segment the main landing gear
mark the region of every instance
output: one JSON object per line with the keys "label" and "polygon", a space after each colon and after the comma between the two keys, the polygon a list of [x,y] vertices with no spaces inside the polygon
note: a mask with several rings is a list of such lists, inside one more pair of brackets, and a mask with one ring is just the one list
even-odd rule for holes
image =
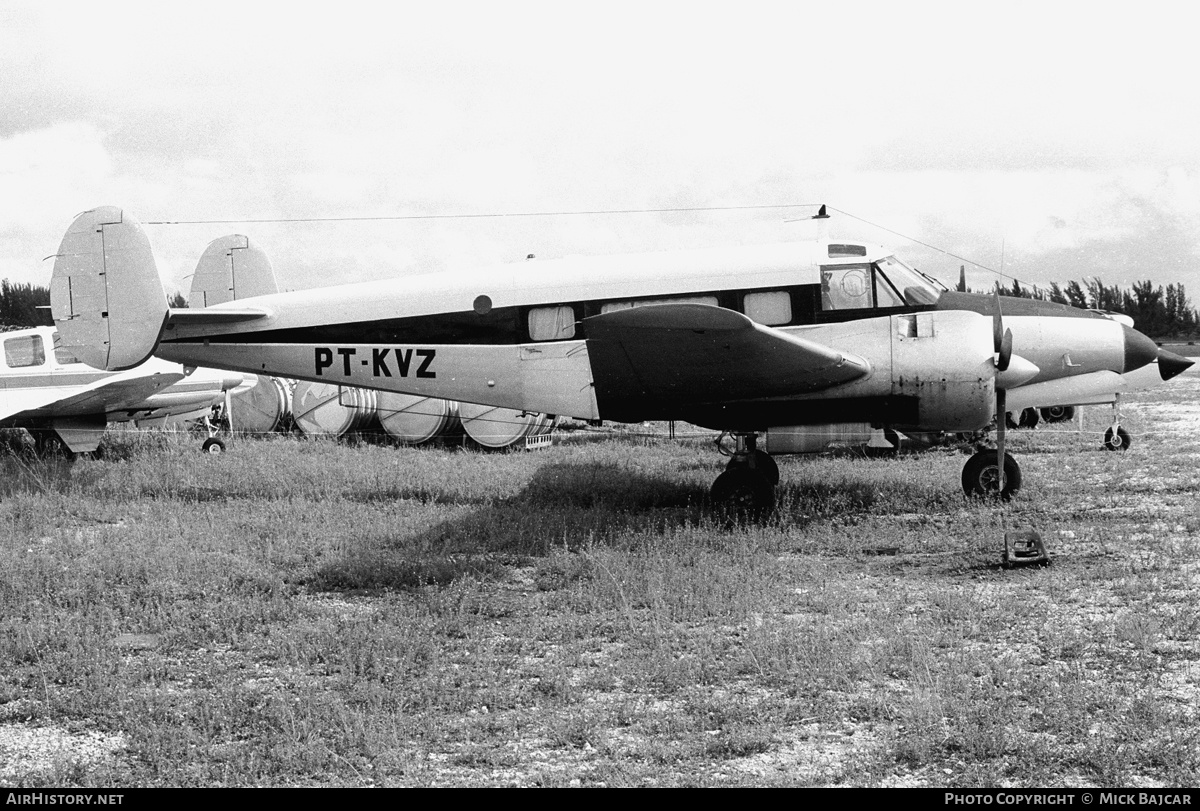
{"label": "main landing gear", "polygon": [[775,488],[779,481],[779,472],[777,464],[769,454],[757,448],[757,432],[732,432],[736,445],[732,452],[727,452],[721,444],[724,434],[717,439],[718,449],[730,456],[726,469],[715,481],[709,493],[713,504],[737,517],[760,518],[770,513],[775,507]]}
{"label": "main landing gear", "polygon": [[1015,458],[1009,452],[1004,452],[1003,491],[1000,483],[1001,475],[998,450],[994,449],[983,449],[971,456],[965,464],[962,471],[962,485],[966,496],[979,496],[999,494],[1002,499],[1009,500],[1021,487],[1021,470]]}
{"label": "main landing gear", "polygon": [[962,472],[962,484],[965,494],[970,497],[998,494],[1002,500],[1009,500],[1021,487],[1021,470],[1015,459],[1005,450],[1007,425],[1006,392],[1000,388],[996,392],[996,449],[982,448],[967,460]]}

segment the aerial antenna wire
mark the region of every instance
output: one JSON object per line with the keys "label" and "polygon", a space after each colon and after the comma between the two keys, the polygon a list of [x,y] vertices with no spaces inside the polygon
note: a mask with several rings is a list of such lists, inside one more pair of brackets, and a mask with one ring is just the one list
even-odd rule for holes
{"label": "aerial antenna wire", "polygon": [[[1020,282],[1017,278],[989,266],[976,261],[953,253],[939,247],[872,222],[840,209],[830,206],[829,208],[843,215],[859,221],[865,224],[938,252],[955,259],[969,264],[996,275],[1015,282]],[[1035,283],[1027,283],[1028,286],[1035,290],[1041,291],[1044,289]],[[1002,268],[1004,255],[1004,245],[1002,241]]]}
{"label": "aerial antenna wire", "polygon": [[[352,216],[332,217],[231,218],[215,219],[146,221],[142,225],[159,226],[223,224],[272,224],[338,222],[362,222],[479,219],[645,214],[654,213],[685,213],[727,211],[743,211],[814,207],[821,205],[817,203],[784,203],[747,205],[578,210],[511,212]],[[826,206],[831,210],[875,228],[1012,281],[1020,281],[994,268],[873,222],[833,206]],[[1036,290],[1042,289],[1035,284],[1030,284]]]}
{"label": "aerial antenna wire", "polygon": [[246,224],[381,221],[506,218],[661,213],[675,213],[746,210],[763,210],[802,207],[820,205],[815,203],[790,203],[782,204],[626,209],[609,209],[553,211],[396,215],[290,218],[236,218],[220,219],[147,221],[142,225]]}

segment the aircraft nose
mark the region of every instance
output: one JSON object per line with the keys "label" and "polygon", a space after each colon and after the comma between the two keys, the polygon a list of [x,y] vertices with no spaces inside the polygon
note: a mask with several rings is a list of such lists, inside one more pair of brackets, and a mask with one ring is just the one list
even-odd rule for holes
{"label": "aircraft nose", "polygon": [[1156,360],[1159,356],[1159,349],[1156,343],[1147,336],[1133,329],[1126,325],[1122,325],[1124,333],[1124,365],[1123,372],[1130,372]]}
{"label": "aircraft nose", "polygon": [[1179,355],[1169,351],[1160,349],[1158,353],[1158,363],[1161,380],[1166,381],[1181,373],[1187,369],[1194,365],[1194,361],[1189,358]]}

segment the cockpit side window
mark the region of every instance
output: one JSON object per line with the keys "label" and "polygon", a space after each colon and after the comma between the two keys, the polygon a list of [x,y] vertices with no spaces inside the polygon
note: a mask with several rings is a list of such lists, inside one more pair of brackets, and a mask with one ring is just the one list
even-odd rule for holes
{"label": "cockpit side window", "polygon": [[902,263],[892,255],[870,264],[829,265],[821,267],[821,281],[822,311],[830,311],[875,308],[923,307],[935,305],[944,287],[928,276]]}
{"label": "cockpit side window", "polygon": [[828,311],[833,310],[862,309],[875,307],[870,265],[850,265],[825,266],[821,267],[821,290],[822,310]]}
{"label": "cockpit side window", "polygon": [[935,304],[944,288],[932,278],[921,272],[909,267],[892,255],[878,261],[875,266],[878,279],[881,285],[885,279],[890,286],[902,299],[901,304],[879,306],[930,306]]}
{"label": "cockpit side window", "polygon": [[906,304],[900,292],[894,287],[886,276],[876,266],[874,275],[876,287],[877,306],[882,308],[887,307],[901,307]]}

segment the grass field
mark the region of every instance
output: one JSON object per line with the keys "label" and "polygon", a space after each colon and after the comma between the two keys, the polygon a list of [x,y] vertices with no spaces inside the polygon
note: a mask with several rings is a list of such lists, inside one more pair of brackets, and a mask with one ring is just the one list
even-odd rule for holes
{"label": "grass field", "polygon": [[[1100,449],[1109,409],[1087,408],[1084,423],[1010,432],[1010,446],[1023,465],[1024,489],[1009,506],[966,502],[957,483],[965,456],[949,448],[871,461],[852,452],[779,459],[783,479],[778,516],[762,525],[729,527],[708,513],[706,492],[724,462],[708,440],[573,433],[546,451],[499,454],[287,439],[236,440],[224,456],[202,456],[195,437],[141,432],[110,433],[105,460],[67,463],[0,458],[0,784],[52,786],[501,786],[513,785],[1194,786],[1200,783],[1200,506],[1200,376],[1188,373],[1156,391],[1129,396],[1122,409],[1134,446],[1125,453]],[[1039,530],[1054,560],[1050,567],[1004,570],[999,564],[1005,530]]]}

